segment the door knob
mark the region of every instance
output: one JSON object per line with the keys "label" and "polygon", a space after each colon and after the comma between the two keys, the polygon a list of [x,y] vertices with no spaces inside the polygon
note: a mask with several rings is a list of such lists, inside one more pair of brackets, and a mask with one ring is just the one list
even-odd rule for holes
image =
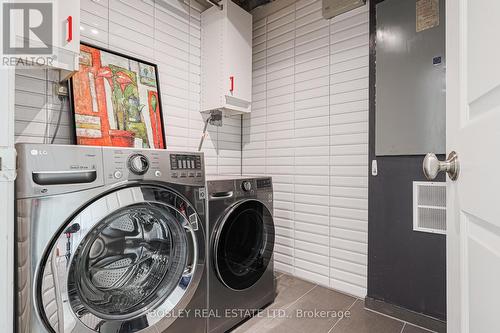
{"label": "door knob", "polygon": [[454,181],[458,179],[460,167],[459,166],[458,156],[453,150],[448,156],[448,158],[444,161],[439,161],[435,154],[429,152],[425,157],[423,163],[423,170],[425,177],[429,180],[434,180],[440,172],[447,172],[450,179]]}

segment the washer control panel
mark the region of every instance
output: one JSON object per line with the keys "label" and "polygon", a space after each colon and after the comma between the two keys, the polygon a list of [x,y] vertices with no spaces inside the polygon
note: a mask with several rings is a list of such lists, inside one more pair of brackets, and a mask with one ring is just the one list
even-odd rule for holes
{"label": "washer control panel", "polygon": [[166,150],[140,149],[108,147],[103,147],[103,156],[105,172],[105,179],[106,183],[115,183],[128,180],[139,180],[162,181],[192,185],[198,185],[203,186],[205,179],[204,161],[203,153],[184,153],[170,152]]}

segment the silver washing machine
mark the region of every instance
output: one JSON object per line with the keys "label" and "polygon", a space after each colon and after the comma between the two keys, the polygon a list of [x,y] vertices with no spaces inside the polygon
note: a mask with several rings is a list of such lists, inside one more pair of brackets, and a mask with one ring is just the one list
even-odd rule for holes
{"label": "silver washing machine", "polygon": [[176,153],[163,150],[144,150],[124,148],[21,144],[16,146],[18,155],[16,245],[16,332],[29,333],[54,332],[61,333],[100,332],[107,333],[130,332],[206,332],[206,319],[199,314],[206,308],[205,219],[205,181],[203,155],[199,153]]}
{"label": "silver washing machine", "polygon": [[226,332],[260,309],[273,302],[276,295],[276,289],[273,270],[273,253],[275,238],[274,224],[272,215],[273,209],[273,194],[272,179],[268,177],[216,177],[207,180],[208,202],[208,230],[210,235],[207,260],[209,284],[208,291],[208,333]]}

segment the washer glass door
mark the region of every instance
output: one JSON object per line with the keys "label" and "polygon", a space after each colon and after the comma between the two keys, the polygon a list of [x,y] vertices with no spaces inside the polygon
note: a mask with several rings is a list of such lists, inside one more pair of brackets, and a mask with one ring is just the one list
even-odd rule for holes
{"label": "washer glass door", "polygon": [[[151,311],[161,309],[163,316],[180,302],[192,281],[198,252],[195,234],[188,217],[195,213],[191,206],[178,194],[163,187],[142,186],[123,189],[109,194],[86,207],[67,225],[48,253],[51,258],[39,279],[42,285],[40,298],[46,321],[56,332],[66,331],[68,326],[78,326],[78,321],[94,331],[120,332],[126,329],[133,331],[151,326],[162,317]],[[43,290],[50,290],[51,284],[57,285],[64,305],[60,315],[66,328],[62,329],[61,324],[54,325],[47,313],[54,306],[44,295]]]}
{"label": "washer glass door", "polygon": [[218,277],[227,287],[236,290],[241,290],[249,288],[257,282],[262,276],[266,270],[272,256],[274,245],[274,226],[271,213],[262,202],[255,200],[247,200],[230,208],[218,227],[214,244],[214,263]]}

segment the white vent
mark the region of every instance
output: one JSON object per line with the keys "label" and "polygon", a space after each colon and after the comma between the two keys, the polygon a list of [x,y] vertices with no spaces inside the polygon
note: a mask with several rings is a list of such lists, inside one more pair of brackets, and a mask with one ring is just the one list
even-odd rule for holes
{"label": "white vent", "polygon": [[413,229],[416,231],[445,234],[446,232],[446,182],[413,182]]}

